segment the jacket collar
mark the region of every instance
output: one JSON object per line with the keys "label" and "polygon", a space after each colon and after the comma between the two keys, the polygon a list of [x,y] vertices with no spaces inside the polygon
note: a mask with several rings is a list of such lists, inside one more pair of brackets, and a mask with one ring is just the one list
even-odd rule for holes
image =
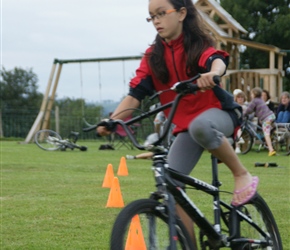
{"label": "jacket collar", "polygon": [[165,40],[162,40],[163,45],[171,48],[177,48],[181,46],[183,46],[184,35],[182,32],[179,37],[176,39],[169,42],[170,43],[165,42]]}

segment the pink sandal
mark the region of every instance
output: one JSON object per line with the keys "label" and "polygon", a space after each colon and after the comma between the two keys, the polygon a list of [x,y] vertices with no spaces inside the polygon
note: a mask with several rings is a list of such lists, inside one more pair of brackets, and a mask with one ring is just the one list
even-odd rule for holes
{"label": "pink sandal", "polygon": [[242,200],[239,202],[232,201],[231,204],[234,206],[240,206],[247,203],[247,202],[253,198],[256,193],[258,184],[259,182],[259,178],[257,176],[253,176],[252,178],[252,182],[243,188],[239,190],[235,190],[234,193],[235,194],[239,194],[243,192],[249,188],[251,187],[252,189],[248,195],[246,196],[244,200]]}

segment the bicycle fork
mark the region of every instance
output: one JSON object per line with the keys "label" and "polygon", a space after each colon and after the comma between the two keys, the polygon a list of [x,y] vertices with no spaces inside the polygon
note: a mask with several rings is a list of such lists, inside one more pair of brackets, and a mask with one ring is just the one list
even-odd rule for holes
{"label": "bicycle fork", "polygon": [[[166,191],[165,174],[164,168],[167,167],[167,163],[165,159],[165,155],[161,154],[162,155],[155,155],[154,158],[153,168],[155,176],[157,191],[158,196],[164,200],[166,207],[161,207],[158,209],[165,209],[167,208],[168,217],[169,233],[169,244],[170,250],[177,250],[177,245],[178,237],[176,227],[175,228],[176,222],[176,218],[175,213],[176,215],[175,206],[175,201],[172,195]],[[155,235],[150,235],[150,246],[154,246],[155,243],[153,242],[154,236]],[[154,230],[152,230],[151,234],[154,234]],[[153,221],[152,224],[154,223]]]}

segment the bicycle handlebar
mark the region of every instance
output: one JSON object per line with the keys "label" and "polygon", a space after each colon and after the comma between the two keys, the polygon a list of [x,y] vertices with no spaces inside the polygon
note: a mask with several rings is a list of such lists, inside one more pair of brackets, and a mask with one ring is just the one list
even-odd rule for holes
{"label": "bicycle handlebar", "polygon": [[[165,138],[168,133],[175,113],[180,100],[183,96],[190,93],[194,93],[201,89],[197,85],[193,83],[199,78],[200,78],[200,74],[198,74],[191,79],[175,83],[171,89],[173,91],[177,92],[178,94],[172,102],[162,105],[153,110],[148,111],[143,113],[142,114],[127,121],[119,120],[114,120],[110,119],[104,120],[97,124],[83,129],[84,132],[88,132],[94,130],[100,126],[105,126],[108,130],[113,132],[118,124],[123,128],[135,147],[141,150],[145,150],[147,148],[144,146],[139,144],[136,139],[132,132],[128,126],[149,116],[153,115],[170,107],[172,107],[168,116],[166,125],[164,129],[162,134],[157,141],[151,144],[157,146]],[[218,86],[220,82],[220,76],[214,76],[213,80]]]}
{"label": "bicycle handlebar", "polygon": [[[198,88],[197,84],[193,84],[193,82],[200,78],[200,74],[197,74],[196,76],[188,80],[183,81],[175,83],[171,89],[172,90],[177,92],[178,93],[185,93],[183,94],[190,93],[194,93],[199,90],[199,86]],[[217,75],[213,77],[213,81],[217,84],[215,85],[219,85],[220,81],[220,76],[217,76]]]}

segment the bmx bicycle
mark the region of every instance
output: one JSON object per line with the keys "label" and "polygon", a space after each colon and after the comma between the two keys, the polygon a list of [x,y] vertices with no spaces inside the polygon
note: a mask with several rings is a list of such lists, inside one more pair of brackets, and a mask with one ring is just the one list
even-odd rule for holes
{"label": "bmx bicycle", "polygon": [[[218,179],[218,159],[211,155],[212,169],[212,183],[210,184],[194,177],[188,176],[169,168],[167,161],[167,155],[168,149],[161,144],[166,137],[179,102],[182,97],[199,90],[197,85],[193,84],[199,76],[199,74],[189,80],[176,83],[171,89],[178,93],[174,101],[159,107],[154,110],[145,112],[125,122],[121,120],[108,120],[91,127],[82,130],[90,131],[99,126],[105,126],[112,132],[117,125],[121,125],[136,148],[153,152],[153,169],[157,190],[152,193],[149,198],[141,199],[132,202],[123,208],[115,220],[112,230],[110,244],[110,250],[132,249],[197,250],[194,245],[183,223],[176,212],[175,205],[179,204],[193,221],[199,230],[199,247],[203,250],[215,250],[225,248],[236,250],[265,249],[279,250],[283,249],[279,231],[272,213],[262,196],[257,193],[246,204],[235,206],[222,200],[219,193],[223,192],[232,195],[232,193],[220,189],[222,184]],[[140,145],[127,126],[155,114],[171,106],[167,124],[161,136],[153,142]],[[213,219],[208,219],[189,196],[185,190],[195,189],[212,197],[213,202],[209,202],[210,210],[213,210]],[[220,82],[216,77],[215,82]]]}

